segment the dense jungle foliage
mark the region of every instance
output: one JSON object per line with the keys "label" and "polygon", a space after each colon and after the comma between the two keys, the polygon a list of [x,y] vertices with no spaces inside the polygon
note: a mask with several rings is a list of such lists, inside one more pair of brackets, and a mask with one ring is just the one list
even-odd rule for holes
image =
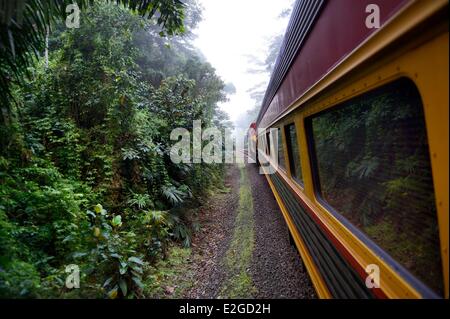
{"label": "dense jungle foliage", "polygon": [[[224,168],[220,165],[174,164],[169,159],[170,131],[177,127],[191,129],[193,119],[200,119],[205,127],[215,125],[224,128],[229,125],[225,115],[217,108],[217,103],[226,99],[224,84],[212,68],[190,44],[192,37],[191,31],[201,19],[201,11],[194,1],[187,1],[184,36],[163,37],[159,26],[132,13],[123,7],[96,0],[96,4],[84,9],[80,29],[68,29],[59,23],[50,34],[47,61],[43,54],[28,67],[29,78],[11,87],[12,101],[9,111],[2,108],[0,167],[0,297],[91,297],[129,298],[146,296],[146,286],[154,284],[147,274],[147,268],[165,255],[168,247],[173,242],[189,246],[191,232],[197,228],[196,209],[211,190],[221,185]],[[71,264],[80,266],[81,288],[72,290],[65,288],[66,266]]]}

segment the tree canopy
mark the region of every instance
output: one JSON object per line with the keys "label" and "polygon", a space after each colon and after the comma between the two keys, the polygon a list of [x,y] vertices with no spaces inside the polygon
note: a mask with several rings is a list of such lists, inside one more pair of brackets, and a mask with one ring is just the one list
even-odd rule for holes
{"label": "tree canopy", "polygon": [[[4,106],[8,106],[11,98],[10,91],[11,82],[20,82],[28,72],[27,68],[31,66],[35,58],[45,50],[45,38],[48,30],[59,21],[65,20],[67,15],[66,9],[68,5],[73,4],[73,0],[54,0],[50,1],[32,0],[19,0],[15,1],[0,1],[0,101]],[[137,0],[104,0],[127,8],[138,13],[146,18],[156,20],[157,24],[161,26],[164,34],[172,35],[182,33],[184,29],[184,3],[178,0],[153,0],[149,1]],[[76,2],[82,11],[95,2],[91,0],[81,0]]]}

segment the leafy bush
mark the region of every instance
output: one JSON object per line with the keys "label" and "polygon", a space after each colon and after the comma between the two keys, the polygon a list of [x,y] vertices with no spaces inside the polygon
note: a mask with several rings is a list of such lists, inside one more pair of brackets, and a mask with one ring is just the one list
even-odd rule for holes
{"label": "leafy bush", "polygon": [[[39,59],[30,71],[30,78],[14,88],[15,108],[11,108],[8,119],[0,124],[1,143],[0,158],[0,297],[86,297],[133,298],[142,296],[143,270],[147,263],[152,263],[165,256],[170,242],[175,241],[189,247],[191,231],[188,213],[190,207],[198,205],[211,187],[220,185],[224,169],[222,165],[177,165],[170,162],[170,132],[176,127],[190,128],[194,119],[202,120],[205,126],[214,124],[224,128],[217,104],[225,99],[223,83],[209,64],[202,61],[184,38],[173,38],[169,47],[160,35],[158,28],[118,6],[99,2],[84,10],[83,22],[79,29],[68,30],[60,25],[51,34],[49,41],[49,60]],[[65,289],[65,267],[70,264],[79,265],[82,284],[80,290]],[[92,203],[102,203],[108,210],[99,205],[91,207]],[[197,22],[189,20],[192,26]]]}

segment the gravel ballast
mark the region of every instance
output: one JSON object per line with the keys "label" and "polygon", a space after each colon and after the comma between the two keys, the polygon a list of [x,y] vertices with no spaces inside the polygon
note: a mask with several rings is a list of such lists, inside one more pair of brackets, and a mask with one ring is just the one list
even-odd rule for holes
{"label": "gravel ballast", "polygon": [[256,237],[251,270],[253,279],[258,292],[257,298],[278,298],[305,299],[316,298],[315,292],[306,270],[296,248],[290,244],[288,234],[288,229],[274,196],[264,175],[259,175],[259,168],[254,164],[249,164],[246,166],[252,189]]}
{"label": "gravel ballast", "polygon": [[[229,251],[233,249],[237,237],[242,230],[236,224],[237,212],[240,206],[239,196],[242,180],[249,184],[244,186],[250,188],[253,204],[248,216],[253,216],[251,231],[253,250],[247,272],[250,278],[251,286],[247,295],[243,291],[238,292],[245,298],[252,298],[271,299],[275,298],[304,299],[316,298],[315,292],[302,261],[295,247],[290,244],[288,237],[288,230],[280,210],[264,175],[260,175],[258,167],[253,164],[248,164],[240,171],[237,166],[230,166],[227,173],[226,184],[229,188],[229,192],[212,196],[199,215],[203,230],[194,236],[193,241],[190,270],[193,274],[194,282],[191,289],[185,293],[184,297],[193,299],[204,298],[228,298],[223,293],[223,287],[227,287],[233,278],[227,266],[230,262]],[[250,234],[244,233],[241,238],[247,238]],[[240,178],[242,174],[246,174],[246,178]]]}

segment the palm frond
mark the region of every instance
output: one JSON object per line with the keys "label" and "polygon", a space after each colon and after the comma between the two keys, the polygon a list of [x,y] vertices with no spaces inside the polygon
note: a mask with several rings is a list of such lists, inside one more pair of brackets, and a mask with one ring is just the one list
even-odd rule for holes
{"label": "palm frond", "polygon": [[162,193],[165,198],[175,207],[181,204],[184,200],[185,194],[181,191],[176,188],[172,185],[168,185],[170,186],[163,186],[162,189]]}
{"label": "palm frond", "polygon": [[137,207],[138,209],[142,209],[153,206],[153,202],[151,199],[149,194],[142,194],[132,193],[132,194],[131,198],[127,201],[127,204]]}

